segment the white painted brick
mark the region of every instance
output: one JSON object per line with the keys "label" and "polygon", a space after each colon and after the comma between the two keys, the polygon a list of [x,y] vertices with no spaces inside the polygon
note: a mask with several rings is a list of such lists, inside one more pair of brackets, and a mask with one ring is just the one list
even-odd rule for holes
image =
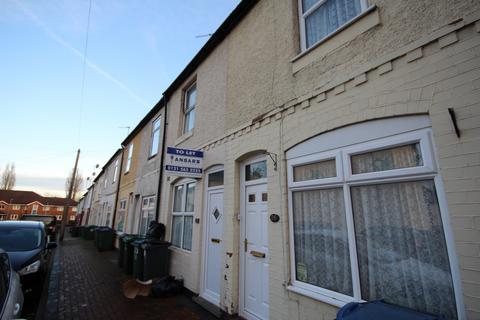
{"label": "white painted brick", "polygon": [[440,38],[439,37],[438,43],[440,48],[443,48],[448,46],[458,41],[458,38],[456,32],[453,32],[451,33]]}
{"label": "white painted brick", "polygon": [[456,250],[458,254],[458,255],[472,257],[480,257],[480,245],[479,243],[467,242],[460,242],[456,244]]}
{"label": "white painted brick", "polygon": [[366,73],[362,73],[354,78],[353,82],[354,86],[358,86],[366,82],[367,82],[367,75]]}
{"label": "white painted brick", "polygon": [[326,100],[326,96],[325,92],[320,93],[317,97],[316,100],[318,102],[320,102]]}
{"label": "white painted brick", "polygon": [[338,95],[344,92],[345,92],[345,84],[341,84],[337,86],[336,86],[333,92],[335,94],[333,95]]}
{"label": "white painted brick", "polygon": [[310,102],[308,99],[303,101],[302,102],[300,105],[301,109],[305,109],[309,107],[310,107]]}
{"label": "white painted brick", "polygon": [[423,52],[422,48],[418,48],[414,50],[407,53],[406,57],[406,61],[409,63],[419,59],[423,57]]}

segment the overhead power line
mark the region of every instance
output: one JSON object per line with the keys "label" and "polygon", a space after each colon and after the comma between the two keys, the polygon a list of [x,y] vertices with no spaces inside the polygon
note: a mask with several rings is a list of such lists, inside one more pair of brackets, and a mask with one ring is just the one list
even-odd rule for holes
{"label": "overhead power line", "polygon": [[83,67],[82,74],[81,91],[80,98],[79,113],[78,136],[78,143],[80,146],[80,140],[82,124],[83,106],[84,102],[85,86],[86,73],[87,61],[87,53],[89,38],[90,20],[91,16],[92,0],[89,0],[89,4],[87,21],[86,30],[86,35],[83,54]]}

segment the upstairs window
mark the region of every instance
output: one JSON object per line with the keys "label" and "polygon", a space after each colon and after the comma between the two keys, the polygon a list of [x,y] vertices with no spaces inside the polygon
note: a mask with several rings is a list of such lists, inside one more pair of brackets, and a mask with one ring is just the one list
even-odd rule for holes
{"label": "upstairs window", "polygon": [[308,49],[334,32],[366,10],[367,6],[366,0],[299,0],[299,8],[302,50]]}
{"label": "upstairs window", "polygon": [[125,169],[125,173],[128,173],[130,169],[131,165],[132,158],[133,152],[133,143],[129,145],[129,147],[128,152],[126,165]]}
{"label": "upstairs window", "polygon": [[32,205],[32,212],[30,213],[34,214],[37,214],[38,212],[38,205]]}
{"label": "upstairs window", "polygon": [[196,96],[196,84],[195,84],[190,87],[190,88],[186,90],[185,94],[184,105],[184,128],[183,133],[188,133],[192,131],[194,127],[195,116]]}
{"label": "upstairs window", "polygon": [[117,182],[116,181],[118,172],[119,161],[118,158],[115,162],[114,171],[112,182],[113,183]]}
{"label": "upstairs window", "polygon": [[151,157],[157,154],[158,152],[160,136],[161,118],[159,117],[153,122],[152,127],[151,139],[150,156]]}

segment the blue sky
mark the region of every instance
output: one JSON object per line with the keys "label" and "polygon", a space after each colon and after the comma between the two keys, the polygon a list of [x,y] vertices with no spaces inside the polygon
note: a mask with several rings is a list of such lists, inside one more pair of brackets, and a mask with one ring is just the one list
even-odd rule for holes
{"label": "blue sky", "polygon": [[208,39],[195,36],[214,32],[237,4],[239,0],[186,0],[178,1],[156,0],[92,0],[83,107],[81,101],[83,58],[89,4],[89,0],[0,0],[0,137],[0,171],[9,162],[15,162],[17,175],[17,189],[31,189],[44,193],[63,193],[65,178],[73,164],[77,147],[81,149],[80,170],[84,176],[90,175],[97,163],[102,166],[119,146],[127,133],[126,125],[133,128],[160,98],[162,93]]}

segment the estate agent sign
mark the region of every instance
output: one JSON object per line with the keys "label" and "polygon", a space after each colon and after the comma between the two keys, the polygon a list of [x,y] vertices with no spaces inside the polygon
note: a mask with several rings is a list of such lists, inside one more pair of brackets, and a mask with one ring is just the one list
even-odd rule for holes
{"label": "estate agent sign", "polygon": [[203,152],[195,150],[183,149],[171,147],[167,147],[167,152],[165,169],[167,173],[174,174],[178,176],[192,177],[196,177],[198,178],[202,177],[203,157]]}

